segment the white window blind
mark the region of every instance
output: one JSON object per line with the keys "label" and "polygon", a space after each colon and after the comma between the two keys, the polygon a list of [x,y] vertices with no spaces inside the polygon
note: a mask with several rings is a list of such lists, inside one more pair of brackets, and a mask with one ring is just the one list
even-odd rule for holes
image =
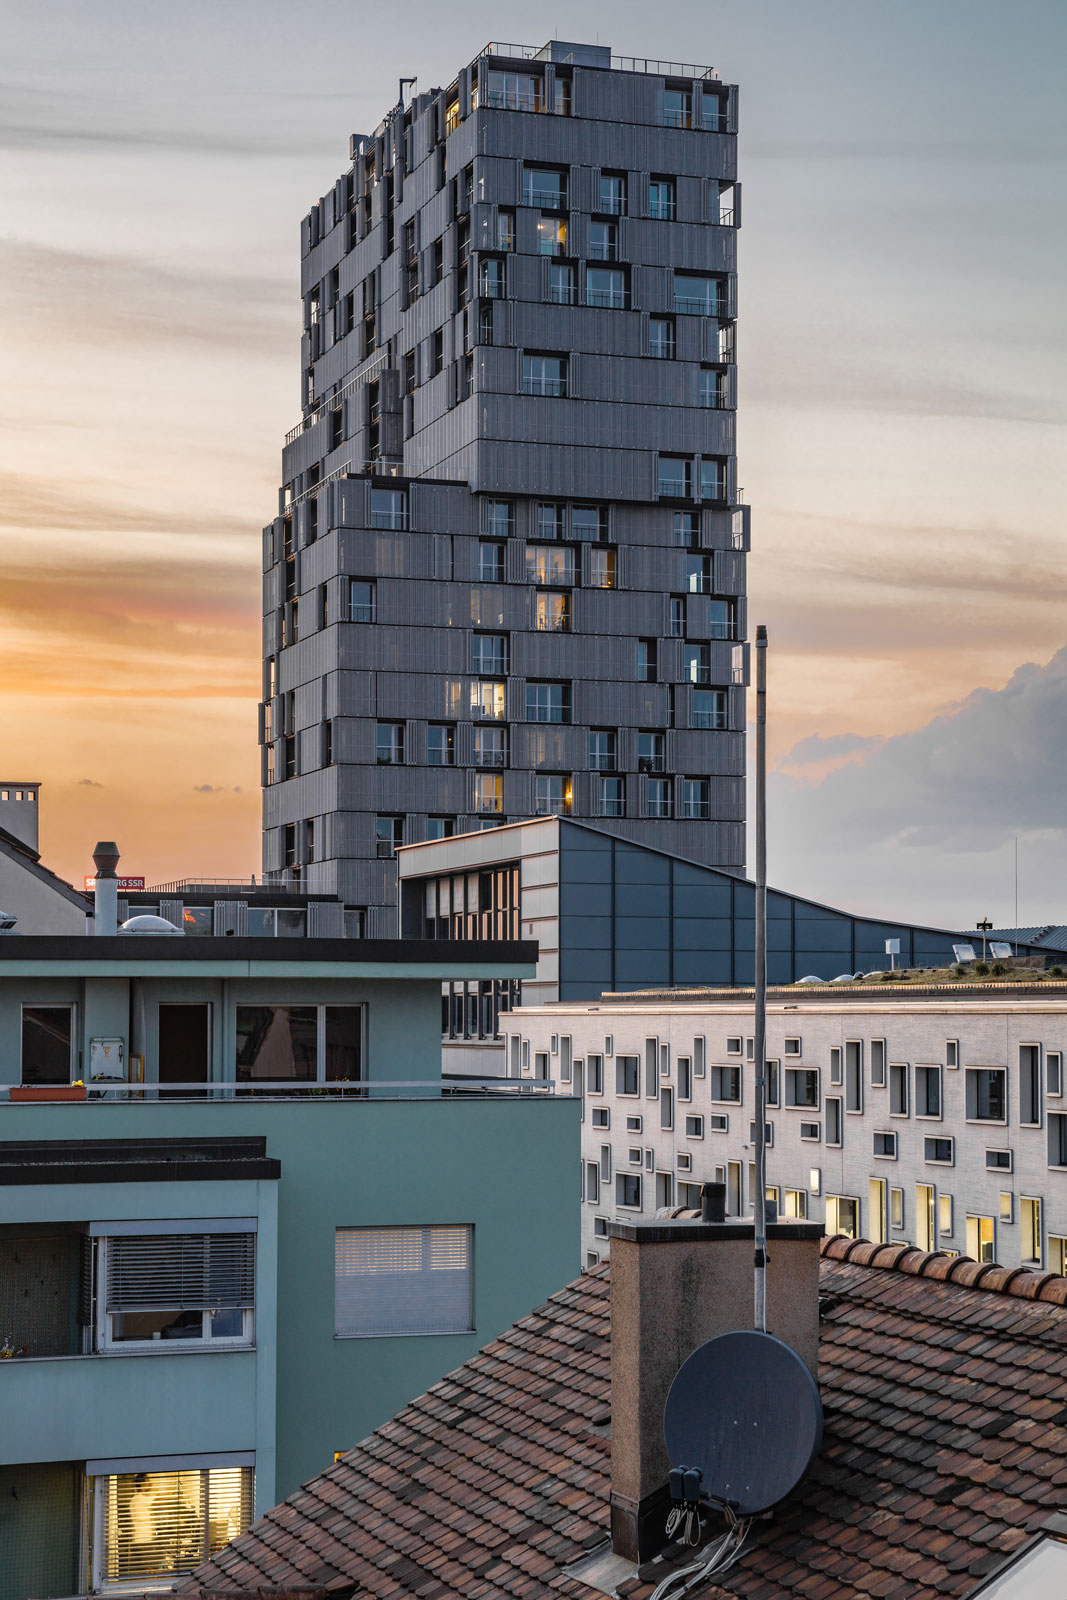
{"label": "white window blind", "polygon": [[472,1331],[472,1275],[473,1229],[469,1226],[430,1226],[338,1229],[336,1233],[335,1282],[335,1333],[342,1337],[448,1333]]}
{"label": "white window blind", "polygon": [[107,1583],[126,1579],[155,1578],[189,1572],[250,1525],[253,1499],[253,1469],[246,1467],[127,1473],[95,1479],[101,1502],[100,1525],[102,1534],[96,1582]]}
{"label": "white window blind", "polygon": [[253,1308],[255,1296],[255,1235],[251,1233],[171,1234],[111,1237],[106,1242],[106,1311],[112,1313],[173,1309]]}

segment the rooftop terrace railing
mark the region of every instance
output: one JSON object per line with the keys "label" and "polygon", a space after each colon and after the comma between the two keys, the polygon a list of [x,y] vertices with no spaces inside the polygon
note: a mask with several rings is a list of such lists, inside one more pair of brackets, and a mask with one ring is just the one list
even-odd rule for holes
{"label": "rooftop terrace railing", "polygon": [[553,1095],[556,1080],[495,1078],[480,1078],[452,1075],[424,1080],[311,1082],[302,1080],[148,1083],[95,1080],[84,1086],[84,1098],[70,1096],[69,1088],[81,1089],[83,1085],[29,1086],[0,1082],[0,1105],[15,1103],[53,1104],[152,1103],[181,1101],[227,1103],[251,1100],[302,1099],[379,1101],[480,1098],[538,1098]]}
{"label": "rooftop terrace railing", "polygon": [[[609,56],[611,70],[632,72],[657,76],[697,79],[715,79],[718,75],[714,69],[705,65],[614,55]],[[498,56],[515,60],[547,59],[543,54],[546,47],[491,40],[481,52],[479,56]],[[567,64],[564,57],[562,64]]]}

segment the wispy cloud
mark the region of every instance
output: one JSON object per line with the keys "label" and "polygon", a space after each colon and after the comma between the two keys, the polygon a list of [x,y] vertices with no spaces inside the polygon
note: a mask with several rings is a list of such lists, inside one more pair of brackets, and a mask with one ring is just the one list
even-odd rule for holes
{"label": "wispy cloud", "polygon": [[223,792],[223,786],[214,786],[210,784],[193,785],[193,792],[201,794],[215,794]]}
{"label": "wispy cloud", "polygon": [[299,310],[285,279],[249,274],[233,275],[132,256],[103,255],[8,238],[0,241],[0,314],[14,325],[48,327],[51,340],[71,336],[82,344],[110,348],[116,339],[138,343],[194,343],[238,349],[250,355],[268,353],[293,338]]}
{"label": "wispy cloud", "polygon": [[100,783],[89,778],[83,778],[78,781],[78,786],[97,789],[101,789],[106,787]]}

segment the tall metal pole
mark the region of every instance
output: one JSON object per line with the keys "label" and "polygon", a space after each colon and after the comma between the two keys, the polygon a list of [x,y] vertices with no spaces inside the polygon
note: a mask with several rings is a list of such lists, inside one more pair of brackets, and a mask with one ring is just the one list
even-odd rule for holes
{"label": "tall metal pole", "polygon": [[766,1332],[766,1266],[767,1254],[765,1117],[766,1113],[766,675],[767,631],[763,624],[756,629],[756,737],[755,836],[756,870],[754,999],[755,1115],[754,1276],[754,1326],[757,1331]]}

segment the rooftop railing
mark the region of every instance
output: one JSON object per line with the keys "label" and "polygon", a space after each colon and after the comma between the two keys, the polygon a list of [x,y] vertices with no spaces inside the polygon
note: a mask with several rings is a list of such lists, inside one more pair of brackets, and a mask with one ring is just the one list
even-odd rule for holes
{"label": "rooftop railing", "polygon": [[[615,55],[610,56],[611,70],[632,72],[657,76],[697,79],[715,79],[718,75],[714,69],[703,65]],[[497,56],[520,60],[548,59],[543,55],[546,47],[491,40],[480,53],[481,56]],[[561,64],[566,64],[565,58]]]}
{"label": "rooftop railing", "polygon": [[85,1099],[71,1097],[68,1086],[29,1086],[37,1091],[27,1095],[25,1085],[0,1082],[0,1102],[47,1104],[158,1103],[162,1101],[222,1102],[305,1099],[377,1101],[392,1100],[540,1097],[554,1093],[556,1080],[464,1077],[455,1075],[424,1080],[311,1082],[304,1080],[148,1083],[95,1080],[85,1085]]}

